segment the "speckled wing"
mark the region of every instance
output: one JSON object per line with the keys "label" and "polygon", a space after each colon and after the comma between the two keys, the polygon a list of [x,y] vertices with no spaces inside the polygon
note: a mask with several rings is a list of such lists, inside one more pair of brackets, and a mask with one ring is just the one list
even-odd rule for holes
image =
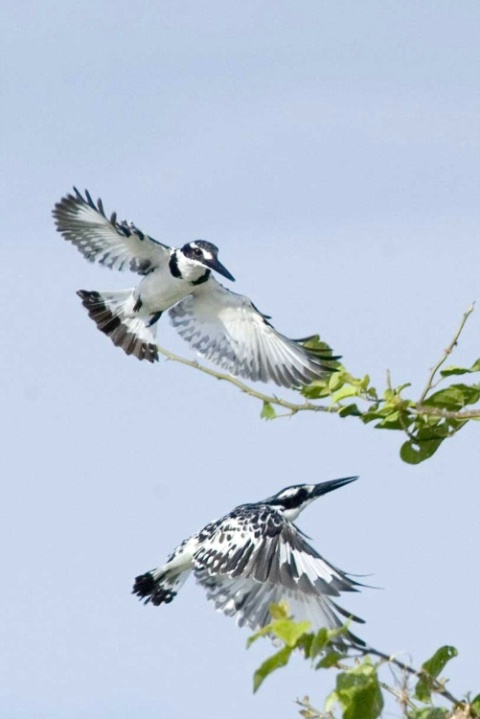
{"label": "speckled wing", "polygon": [[[238,624],[254,630],[261,628],[271,621],[269,606],[282,600],[286,601],[295,619],[311,621],[314,630],[321,627],[336,628],[344,623],[337,615],[350,616],[348,612],[337,606],[332,599],[344,591],[356,591],[358,584],[345,574],[328,563],[309,545],[296,527],[276,513],[266,507],[263,513],[263,525],[262,529],[246,516],[233,515],[216,524],[209,537],[201,537],[201,545],[193,557],[193,570],[197,581],[205,587],[209,599],[213,600],[217,609],[230,616],[236,615]],[[354,638],[357,644],[362,642]]]}
{"label": "speckled wing", "polygon": [[146,274],[152,269],[163,265],[168,261],[170,248],[158,242],[141,231],[132,223],[117,222],[115,212],[108,218],[105,213],[101,199],[95,204],[87,190],[84,198],[75,187],[74,195],[69,194],[56,204],[53,211],[56,227],[66,240],[71,242],[87,260],[99,263],[109,268],[123,271],[128,269],[139,274]]}
{"label": "speckled wing", "polygon": [[171,322],[180,335],[202,356],[210,360],[231,374],[253,381],[274,381],[278,386],[293,387],[307,384],[332,371],[332,357],[304,347],[300,341],[291,340],[278,332],[269,322],[267,317],[260,312],[247,297],[229,291],[212,277],[208,282],[195,288],[194,292],[169,310]]}

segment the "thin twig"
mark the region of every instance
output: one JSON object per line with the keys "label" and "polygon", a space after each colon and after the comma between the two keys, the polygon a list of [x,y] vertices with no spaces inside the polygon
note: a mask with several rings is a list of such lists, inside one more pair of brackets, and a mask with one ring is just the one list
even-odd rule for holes
{"label": "thin twig", "polygon": [[404,688],[400,689],[395,689],[394,687],[390,687],[387,683],[380,681],[380,686],[386,691],[393,695],[401,705],[403,714],[406,715],[406,711],[407,707],[414,709],[416,707],[413,701],[409,698],[408,694]]}
{"label": "thin twig", "polygon": [[282,407],[289,410],[291,415],[301,411],[328,412],[338,412],[337,408],[333,408],[314,404],[307,401],[303,403],[293,403],[279,398],[274,395],[268,395],[255,390],[231,375],[218,372],[205,366],[194,360],[190,360],[175,354],[157,345],[158,352],[168,359],[200,371],[219,380],[229,382],[245,393],[265,403]]}
{"label": "thin twig", "polygon": [[308,695],[302,700],[296,699],[295,703],[301,707],[304,711],[300,712],[301,716],[306,717],[309,719],[326,719],[328,716],[333,718],[331,712],[326,713],[322,712],[311,705]]}
{"label": "thin twig", "polygon": [[432,690],[449,700],[449,701],[455,705],[461,704],[460,700],[459,700],[450,693],[442,683],[423,669],[417,670],[409,665],[404,663],[392,656],[386,654],[370,647],[366,647],[363,651],[364,654],[372,654],[390,663],[393,663],[403,671],[418,677],[419,678],[426,678],[431,684]]}
{"label": "thin twig", "polygon": [[387,388],[388,390],[392,390],[391,377],[391,373],[390,369],[387,369],[386,372],[386,382]]}
{"label": "thin twig", "polygon": [[444,363],[453,350],[457,343],[460,335],[469,317],[475,309],[475,303],[472,303],[463,316],[461,323],[448,347],[445,349],[442,357],[431,370],[427,383],[418,401],[417,405],[421,406],[432,387],[435,376],[437,372]]}

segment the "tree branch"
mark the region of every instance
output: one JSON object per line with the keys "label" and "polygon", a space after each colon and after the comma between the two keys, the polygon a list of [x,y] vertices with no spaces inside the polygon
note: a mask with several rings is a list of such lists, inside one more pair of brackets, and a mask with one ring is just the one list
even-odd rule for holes
{"label": "tree branch", "polygon": [[[377,407],[387,408],[391,403],[388,398],[380,399],[376,388],[362,386],[363,381],[352,377],[343,367],[339,368],[339,377],[342,377],[342,384],[338,385],[325,383],[325,390],[321,394],[321,399],[330,400],[331,405],[323,405],[309,400],[299,403],[293,402],[257,390],[233,376],[205,366],[196,360],[191,360],[173,353],[162,347],[158,346],[159,353],[169,360],[185,365],[217,379],[231,384],[244,393],[266,405],[282,408],[287,412],[280,414],[272,414],[272,418],[290,417],[300,412],[306,411],[339,414],[345,407],[344,400],[349,402],[360,400]],[[436,406],[424,405],[430,391],[439,383],[434,381],[438,372],[454,349],[469,317],[474,310],[474,302],[464,314],[452,340],[430,372],[427,382],[417,402],[402,399],[400,394],[403,387],[393,390],[389,371],[387,371],[387,392],[398,392],[399,406],[403,404],[399,417],[403,429],[412,441],[417,436],[408,429],[408,418],[413,419],[423,416],[439,417],[439,419],[454,420],[464,423],[470,420],[480,419],[480,409],[462,410],[455,411]],[[351,407],[349,414],[362,418],[368,414]],[[407,422],[401,422],[402,416]],[[348,391],[343,393],[343,387]],[[354,388],[353,393],[348,390]],[[377,416],[381,420],[383,415]],[[453,434],[458,430],[453,429]],[[392,411],[397,409],[393,406]],[[264,417],[269,418],[266,413]]]}
{"label": "tree branch", "polygon": [[307,401],[302,403],[294,403],[284,400],[273,395],[267,395],[252,388],[235,377],[231,375],[208,368],[195,360],[190,360],[175,354],[157,345],[158,352],[170,360],[191,367],[217,379],[221,381],[225,381],[237,387],[240,391],[265,403],[278,406],[289,410],[292,415],[300,411],[329,412],[337,412],[337,408],[332,408],[320,405],[317,405]]}
{"label": "tree branch", "polygon": [[428,393],[432,388],[434,379],[437,372],[444,363],[453,350],[457,343],[460,335],[469,317],[474,310],[475,303],[473,302],[464,314],[461,323],[448,347],[444,350],[444,354],[432,369],[429,376],[427,383],[418,401],[417,405],[421,407]]}
{"label": "tree branch", "polygon": [[453,419],[463,421],[480,418],[480,410],[460,411],[452,411],[437,407],[432,407],[419,404],[415,407],[415,415],[426,415],[435,416],[447,419]]}
{"label": "tree branch", "polygon": [[425,677],[431,684],[432,690],[449,700],[453,705],[460,705],[462,702],[452,695],[441,682],[423,669],[417,670],[411,666],[402,662],[394,657],[386,654],[371,647],[367,647],[361,652],[364,654],[372,654],[380,658],[389,663],[392,663],[403,671],[420,678]]}

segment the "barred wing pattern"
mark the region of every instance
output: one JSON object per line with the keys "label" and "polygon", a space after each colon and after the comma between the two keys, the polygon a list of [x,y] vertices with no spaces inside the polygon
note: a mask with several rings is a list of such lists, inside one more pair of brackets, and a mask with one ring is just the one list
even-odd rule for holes
{"label": "barred wing pattern", "polygon": [[[270,622],[269,604],[285,600],[295,618],[311,621],[313,629],[324,627],[332,629],[342,626],[343,622],[337,615],[349,617],[358,622],[363,622],[336,605],[332,598],[345,591],[356,591],[360,585],[343,572],[326,562],[307,542],[295,526],[267,507],[263,510],[262,519],[264,523],[262,529],[252,521],[247,508],[240,507],[231,515],[205,528],[200,534],[200,547],[195,553],[193,559],[193,569],[196,579],[207,590],[207,597],[213,601],[217,609],[230,616],[236,615],[239,626],[246,626],[255,631]],[[360,646],[364,643],[352,634],[346,633],[350,642]]]}
{"label": "barred wing pattern", "polygon": [[168,311],[175,330],[201,355],[210,360],[231,374],[255,381],[274,381],[277,385],[289,387],[307,384],[332,370],[331,363],[336,358],[305,347],[298,341],[292,340],[279,333],[268,321],[268,317],[259,312],[249,299],[226,289],[212,277],[207,284],[197,287],[195,293],[183,299]]}
{"label": "barred wing pattern", "polygon": [[85,199],[75,187],[75,195],[69,194],[56,204],[53,213],[58,231],[79,250],[86,259],[92,262],[96,261],[109,268],[122,271],[127,269],[142,275],[146,274],[151,270],[167,263],[170,251],[169,247],[158,242],[137,228],[134,224],[123,221],[118,223],[114,212],[108,219],[100,199],[95,204],[88,191],[85,191]]}

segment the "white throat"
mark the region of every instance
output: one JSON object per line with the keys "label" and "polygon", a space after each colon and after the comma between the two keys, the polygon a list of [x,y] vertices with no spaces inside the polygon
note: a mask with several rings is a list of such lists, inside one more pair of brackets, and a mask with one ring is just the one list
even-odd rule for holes
{"label": "white throat", "polygon": [[202,264],[192,259],[186,257],[181,251],[177,250],[176,253],[177,266],[183,280],[189,282],[194,282],[204,276],[208,269]]}
{"label": "white throat", "polygon": [[295,508],[287,509],[282,511],[283,516],[289,521],[295,521],[303,509],[304,509],[305,505],[303,505],[303,506],[299,508]]}

